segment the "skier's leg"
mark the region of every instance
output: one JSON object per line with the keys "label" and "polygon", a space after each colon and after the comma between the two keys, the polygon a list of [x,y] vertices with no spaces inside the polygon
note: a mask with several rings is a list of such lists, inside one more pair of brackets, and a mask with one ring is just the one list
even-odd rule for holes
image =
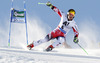
{"label": "skier's leg", "polygon": [[46,51],[50,51],[54,48],[60,45],[65,41],[65,37],[58,37],[57,41],[55,42],[46,49]]}
{"label": "skier's leg", "polygon": [[55,38],[59,36],[64,36],[64,32],[63,34],[59,29],[56,29],[54,30],[43,39],[41,39],[37,41],[35,41],[26,47],[32,48],[41,44],[41,43],[48,42],[50,40]]}
{"label": "skier's leg", "polygon": [[40,39],[40,40],[32,42],[34,43],[34,46],[37,46],[41,44],[42,43],[47,42],[52,39],[51,38],[51,37],[49,33],[44,39]]}
{"label": "skier's leg", "polygon": [[58,37],[57,41],[52,44],[52,45],[54,48],[60,45],[65,42],[65,37]]}
{"label": "skier's leg", "polygon": [[51,35],[49,34],[43,39],[41,39],[37,41],[34,41],[26,47],[30,48],[28,49],[30,49],[41,44],[41,43],[48,42],[50,39],[51,41]]}
{"label": "skier's leg", "polygon": [[34,42],[34,46],[40,45],[41,43],[48,42],[48,41],[57,37],[58,37],[58,40],[60,40],[59,36],[60,36],[64,37],[64,33],[63,33],[58,29],[56,29],[54,30],[50,33],[43,39],[41,39],[37,41]]}

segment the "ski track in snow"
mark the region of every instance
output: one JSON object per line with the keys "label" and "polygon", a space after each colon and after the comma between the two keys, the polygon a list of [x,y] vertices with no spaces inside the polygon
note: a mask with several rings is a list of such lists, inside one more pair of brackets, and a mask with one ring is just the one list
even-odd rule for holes
{"label": "ski track in snow", "polygon": [[[16,48],[0,48],[0,63],[100,63],[100,56],[88,56],[88,55],[78,55],[78,53],[75,53],[73,51],[77,51],[77,50],[72,49],[72,51],[74,54],[71,54],[70,53],[69,54],[67,53],[65,54],[66,53],[58,52],[58,51],[52,51],[52,52],[34,51],[34,50],[29,51],[29,50],[24,50],[24,49],[16,49]],[[68,52],[71,52],[70,49],[67,50]],[[98,51],[100,53],[100,51]],[[75,54],[77,54],[76,56]],[[80,50],[79,50],[80,51]]]}

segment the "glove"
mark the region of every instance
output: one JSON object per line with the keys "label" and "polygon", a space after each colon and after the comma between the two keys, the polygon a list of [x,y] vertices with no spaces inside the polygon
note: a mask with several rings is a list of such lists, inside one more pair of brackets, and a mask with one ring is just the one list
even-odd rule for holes
{"label": "glove", "polygon": [[51,9],[53,5],[49,2],[47,2],[46,5],[50,7]]}
{"label": "glove", "polygon": [[78,43],[79,42],[78,37],[75,36],[73,41],[74,43]]}

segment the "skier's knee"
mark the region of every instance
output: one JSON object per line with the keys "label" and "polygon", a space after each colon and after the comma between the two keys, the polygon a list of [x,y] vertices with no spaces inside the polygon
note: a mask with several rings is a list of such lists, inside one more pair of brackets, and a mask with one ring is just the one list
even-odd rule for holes
{"label": "skier's knee", "polygon": [[61,43],[65,42],[65,38],[64,37],[60,37],[59,36],[58,41]]}
{"label": "skier's knee", "polygon": [[47,40],[47,41],[51,40],[51,38],[49,34],[45,37]]}

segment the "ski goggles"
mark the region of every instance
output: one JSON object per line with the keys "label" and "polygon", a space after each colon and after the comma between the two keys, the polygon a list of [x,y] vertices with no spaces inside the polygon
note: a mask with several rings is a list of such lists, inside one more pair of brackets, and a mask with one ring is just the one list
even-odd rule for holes
{"label": "ski goggles", "polygon": [[71,15],[75,16],[75,12],[71,12],[71,11],[66,14]]}

